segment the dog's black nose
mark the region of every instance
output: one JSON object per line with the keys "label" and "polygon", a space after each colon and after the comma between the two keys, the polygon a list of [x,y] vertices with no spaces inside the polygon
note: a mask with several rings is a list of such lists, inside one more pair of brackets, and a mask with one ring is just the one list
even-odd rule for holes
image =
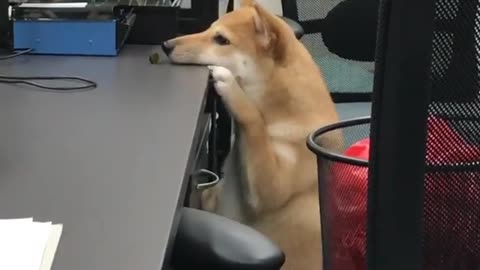
{"label": "dog's black nose", "polygon": [[163,50],[167,56],[170,55],[170,54],[173,50],[174,46],[173,46],[168,42],[170,41],[166,41],[161,44],[163,45],[161,45]]}

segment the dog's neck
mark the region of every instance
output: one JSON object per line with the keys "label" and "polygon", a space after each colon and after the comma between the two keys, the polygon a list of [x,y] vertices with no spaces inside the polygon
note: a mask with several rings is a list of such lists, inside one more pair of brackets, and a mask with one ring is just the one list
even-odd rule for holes
{"label": "dog's neck", "polygon": [[257,59],[255,60],[248,57],[244,57],[242,63],[237,69],[237,74],[238,81],[241,87],[252,101],[257,105],[261,106],[262,101],[267,94],[269,81],[274,78],[274,70],[275,72],[274,62],[269,59],[263,60]]}
{"label": "dog's neck", "polygon": [[260,103],[265,93],[265,79],[262,73],[263,72],[252,64],[248,66],[244,69],[238,74],[237,79],[241,87],[250,99],[256,104]]}
{"label": "dog's neck", "polygon": [[[259,70],[250,74],[250,76],[239,79],[240,85],[247,95],[263,113],[272,112],[272,106],[278,108],[286,109],[289,105],[291,101],[287,89],[289,87],[281,73],[277,67],[269,69],[256,69]],[[281,90],[281,94],[277,93]],[[265,108],[267,105],[268,109]]]}

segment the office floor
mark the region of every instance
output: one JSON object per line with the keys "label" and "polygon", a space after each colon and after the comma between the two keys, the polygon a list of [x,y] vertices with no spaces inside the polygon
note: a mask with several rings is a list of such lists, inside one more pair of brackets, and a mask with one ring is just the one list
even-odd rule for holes
{"label": "office floor", "polygon": [[371,103],[339,103],[341,104],[337,104],[337,109],[340,119],[343,120],[360,117],[367,116],[369,116],[371,112]]}

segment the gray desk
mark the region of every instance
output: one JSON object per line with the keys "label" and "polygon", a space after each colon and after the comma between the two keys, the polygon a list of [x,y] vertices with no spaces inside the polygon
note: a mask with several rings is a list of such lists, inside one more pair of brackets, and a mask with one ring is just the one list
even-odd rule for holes
{"label": "gray desk", "polygon": [[118,58],[99,58],[28,56],[0,63],[0,74],[23,75],[78,75],[97,81],[100,87],[89,92],[65,93],[40,92],[30,87],[0,84],[0,218],[33,217],[40,221],[51,221],[64,224],[64,230],[56,256],[53,270],[157,270],[161,268],[177,206],[182,204],[181,191],[198,118],[202,112],[207,81],[207,69],[199,67],[178,67],[167,65],[149,65],[148,60],[152,47],[127,46]]}

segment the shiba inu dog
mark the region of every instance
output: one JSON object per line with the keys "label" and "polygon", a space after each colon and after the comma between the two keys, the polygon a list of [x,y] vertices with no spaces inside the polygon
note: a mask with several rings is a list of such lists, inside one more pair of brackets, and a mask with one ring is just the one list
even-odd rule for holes
{"label": "shiba inu dog", "polygon": [[[278,17],[269,13],[254,1],[243,1],[240,8],[223,16],[206,31],[169,40],[162,45],[172,63],[200,64],[209,65],[216,89],[235,121],[235,143],[227,161],[223,183],[201,193],[203,209],[221,214],[249,225],[266,235],[285,251],[286,261],[282,270],[322,270],[321,229],[320,224],[316,158],[306,147],[306,136],[318,128],[338,121],[337,113],[320,70],[305,47],[296,38],[289,26]],[[342,143],[341,136],[333,134],[324,138],[320,143],[333,147]],[[233,186],[240,190],[236,196],[225,191]],[[226,207],[230,201],[237,201],[236,207]]]}

